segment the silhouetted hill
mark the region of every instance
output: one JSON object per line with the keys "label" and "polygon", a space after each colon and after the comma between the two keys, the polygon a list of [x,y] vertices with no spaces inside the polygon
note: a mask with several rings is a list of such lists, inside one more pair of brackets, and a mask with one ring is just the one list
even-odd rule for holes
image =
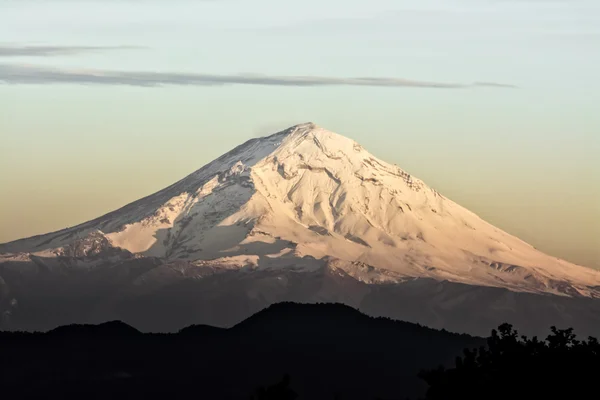
{"label": "silhouetted hill", "polygon": [[282,303],[271,306],[230,329],[223,329],[206,326],[191,326],[175,334],[143,334],[120,322],[62,327],[46,333],[0,333],[0,351],[2,355],[0,385],[3,394],[12,399],[38,397],[90,399],[152,398],[245,399],[260,385],[277,382],[285,372],[292,376],[292,385],[302,399],[333,399],[337,392],[341,399],[403,398],[423,394],[427,385],[416,376],[420,370],[442,364],[450,366],[462,348],[483,345],[484,339],[430,329],[409,323],[369,317],[347,306],[336,304],[304,304]]}
{"label": "silhouetted hill", "polygon": [[178,333],[179,336],[206,336],[219,335],[224,333],[228,329],[218,327],[214,327],[209,325],[191,325],[191,326],[181,329]]}
{"label": "silhouetted hill", "polygon": [[141,332],[134,328],[120,321],[110,321],[98,325],[84,324],[76,324],[58,327],[48,332],[47,334],[52,336],[64,338],[69,337],[81,338],[85,337],[112,338],[123,338],[134,335],[141,335]]}

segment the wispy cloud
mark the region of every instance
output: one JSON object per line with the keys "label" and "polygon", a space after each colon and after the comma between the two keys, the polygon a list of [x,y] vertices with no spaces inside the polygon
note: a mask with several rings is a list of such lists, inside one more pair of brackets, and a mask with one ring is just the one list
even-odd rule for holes
{"label": "wispy cloud", "polygon": [[455,89],[481,87],[490,87],[513,88],[513,85],[492,82],[454,83],[423,81],[395,78],[367,77],[343,78],[316,76],[272,76],[248,74],[232,75],[220,75],[195,73],[126,71],[62,69],[28,65],[0,64],[0,83],[11,84],[84,84],[107,85],[124,85],[146,87],[153,87],[171,85],[186,85],[209,86],[238,84],[239,85],[288,86],[304,87],[327,86],[351,86],[436,88]]}
{"label": "wispy cloud", "polygon": [[138,49],[141,47],[133,46],[24,46],[2,45],[0,43],[0,57],[48,57],[69,55],[73,55],[82,53],[103,51],[118,50]]}

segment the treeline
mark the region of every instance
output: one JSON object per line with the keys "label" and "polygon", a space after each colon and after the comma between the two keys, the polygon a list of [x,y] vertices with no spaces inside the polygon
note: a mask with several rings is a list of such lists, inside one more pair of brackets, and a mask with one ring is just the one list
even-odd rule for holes
{"label": "treeline", "polygon": [[[475,349],[465,349],[463,355],[456,358],[454,367],[450,368],[439,367],[422,371],[417,375],[429,385],[424,400],[454,400],[563,399],[579,399],[598,398],[600,390],[596,381],[600,375],[600,344],[596,338],[590,337],[586,340],[578,340],[571,328],[562,330],[551,326],[551,332],[545,340],[522,336],[509,324],[503,324],[497,330],[493,330],[485,345]],[[250,400],[298,400],[298,394],[294,391],[290,376],[285,374],[281,381],[269,386],[258,388],[254,394],[250,396]],[[398,388],[399,395],[394,399],[402,399],[402,389]],[[338,395],[334,400],[343,400]]]}
{"label": "treeline", "polygon": [[30,399],[47,398],[99,400],[124,399],[293,400],[361,400],[436,399],[585,399],[596,396],[595,378],[600,375],[600,346],[595,339],[578,340],[571,329],[563,330],[553,328],[546,339],[521,337],[510,325],[502,325],[487,338],[455,334],[400,321],[369,317],[350,307],[338,304],[308,304],[280,303],[271,306],[233,327],[225,329],[206,326],[191,326],[173,334],[155,334],[143,333],[119,321],[95,325],[69,325],[44,333],[0,332],[0,399]]}

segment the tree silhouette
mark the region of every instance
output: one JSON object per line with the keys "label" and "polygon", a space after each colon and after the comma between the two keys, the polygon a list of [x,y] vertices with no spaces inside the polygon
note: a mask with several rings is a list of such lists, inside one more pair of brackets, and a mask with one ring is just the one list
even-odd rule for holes
{"label": "tree silhouette", "polygon": [[510,324],[502,324],[497,331],[493,330],[487,341],[487,346],[471,350],[465,348],[463,357],[457,357],[454,368],[447,369],[442,367],[430,370],[422,371],[419,375],[429,386],[425,399],[437,400],[442,399],[516,399],[524,398],[565,399],[570,398],[585,399],[598,392],[595,382],[600,372],[600,345],[596,339],[591,337],[586,341],[578,341],[571,328],[563,330],[552,327],[551,333],[543,342],[534,337],[530,339],[524,336],[519,337],[518,332]]}
{"label": "tree silhouette", "polygon": [[262,387],[258,388],[255,394],[251,398],[251,400],[294,400],[298,397],[296,393],[290,386],[291,379],[289,375],[285,374],[280,382],[267,387]]}

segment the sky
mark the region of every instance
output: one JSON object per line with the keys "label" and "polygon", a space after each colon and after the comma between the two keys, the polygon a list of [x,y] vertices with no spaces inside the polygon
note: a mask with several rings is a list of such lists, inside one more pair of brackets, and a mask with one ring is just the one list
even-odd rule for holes
{"label": "sky", "polygon": [[600,4],[595,0],[315,0],[292,1],[258,0],[0,0],[0,242],[52,231],[91,219],[172,184],[250,137],[264,136],[308,120],[358,141],[373,154],[404,169],[483,218],[548,253],[583,265],[600,268]]}

